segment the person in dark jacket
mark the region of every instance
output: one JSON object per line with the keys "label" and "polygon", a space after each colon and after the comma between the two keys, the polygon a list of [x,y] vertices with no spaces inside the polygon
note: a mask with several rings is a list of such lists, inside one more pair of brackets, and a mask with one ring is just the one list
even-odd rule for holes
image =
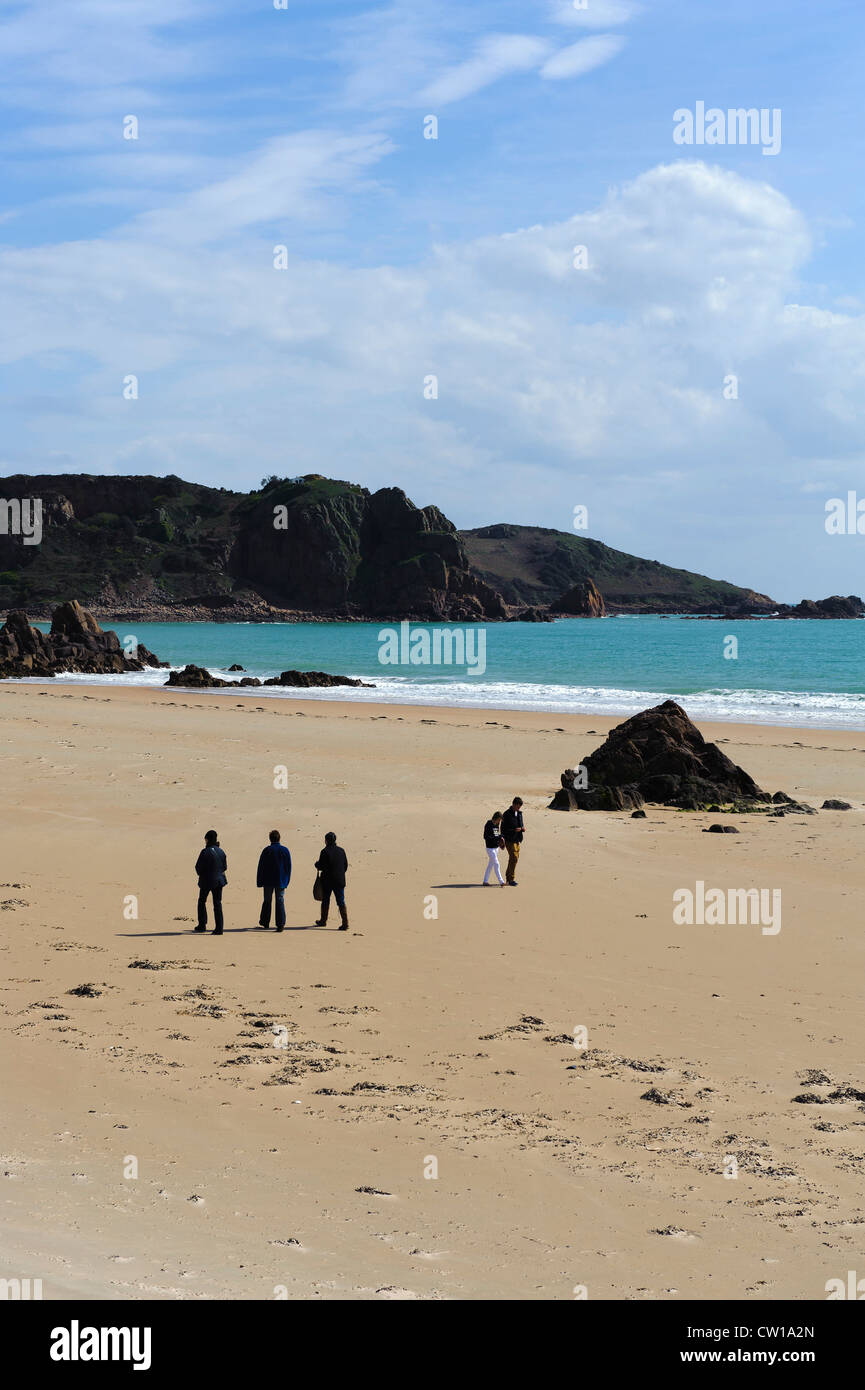
{"label": "person in dark jacket", "polygon": [[520,797],[515,797],[511,805],[504,814],[502,821],[502,833],[508,853],[508,860],[506,868],[506,881],[509,886],[517,886],[515,875],[525,828],[521,809],[523,802]]}
{"label": "person in dark jacket", "polygon": [[272,902],[275,896],[275,923],[277,932],[283,932],[286,920],[284,902],[284,890],[289,885],[291,876],[291,857],[288,848],[281,844],[280,834],[279,830],[272,830],[269,835],[269,844],[262,852],[258,863],[256,884],[263,889],[263,900],[260,917],[259,926],[265,929],[269,929]]}
{"label": "person in dark jacket", "polygon": [[484,826],[484,839],[488,860],[482,886],[492,886],[489,882],[490,873],[494,870],[500,886],[505,886],[505,882],[502,876],[499,861],[499,850],[504,843],[501,832],[502,812],[495,812]]}
{"label": "person in dark jacket", "polygon": [[206,901],[209,893],[212,897],[214,921],[213,934],[223,934],[222,890],[227,883],[227,857],[219,845],[217,831],[209,830],[205,836],[205,846],[199,855],[195,867],[199,886],[198,909],[198,924],[194,931],[203,932],[207,930],[207,912]]}
{"label": "person in dark jacket", "polygon": [[346,853],[337,843],[336,833],[328,832],[325,837],[325,845],[315,865],[320,872],[323,895],[320,918],[316,923],[317,927],[327,925],[331,894],[333,894],[340,912],[341,924],[339,930],[346,932],[349,928],[345,898],[346,875],[348,864]]}

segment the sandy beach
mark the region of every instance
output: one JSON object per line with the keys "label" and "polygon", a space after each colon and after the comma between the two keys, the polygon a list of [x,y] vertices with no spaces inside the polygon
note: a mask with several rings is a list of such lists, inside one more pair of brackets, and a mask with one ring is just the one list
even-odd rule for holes
{"label": "sandy beach", "polygon": [[[865,1267],[862,854],[865,825],[865,734],[723,724],[699,726],[762,785],[819,806],[828,796],[849,800],[853,809],[783,817],[729,816],[739,835],[702,834],[717,816],[647,808],[647,816],[546,811],[561,772],[599,745],[617,719],[315,702],[49,684],[0,687],[3,780],[0,893],[4,1137],[1,1166],[5,1277],[42,1278],[45,1299],[573,1299],[581,1287],[591,1299],[825,1299],[825,1281]],[[673,892],[696,884],[782,890],[783,927],[674,925]],[[484,819],[522,795],[527,827],[517,890],[482,890]],[[313,863],[330,828],[348,851],[351,933],[314,929]],[[256,858],[275,825],[295,860],[285,934],[257,931]],[[211,825],[229,857],[225,937],[194,936],[195,858]],[[277,768],[287,769],[287,790],[273,787]]]}

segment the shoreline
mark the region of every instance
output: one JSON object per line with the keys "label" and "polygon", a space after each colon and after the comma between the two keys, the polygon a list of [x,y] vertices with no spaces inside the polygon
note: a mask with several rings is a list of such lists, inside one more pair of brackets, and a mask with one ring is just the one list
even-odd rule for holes
{"label": "shoreline", "polygon": [[[832,622],[865,621],[865,614],[783,612],[781,603],[776,611],[736,612],[612,607],[602,614],[554,612],[542,607],[534,609],[543,616],[523,619],[520,615],[532,609],[532,604],[506,605],[510,611],[503,617],[448,618],[414,614],[380,615],[345,613],[325,614],[300,610],[276,610],[272,616],[262,616],[253,611],[210,610],[204,607],[147,610],[121,609],[105,610],[83,603],[100,624],[134,622],[149,624],[286,626],[306,624],[326,625],[397,625],[406,621],[415,625],[457,627],[512,624],[522,622],[529,626],[556,622],[648,617],[722,622],[755,621]],[[18,606],[33,624],[51,625],[54,606],[32,614],[25,603]],[[1,626],[14,607],[0,610]]]}
{"label": "shoreline", "polygon": [[[374,707],[395,717],[394,711],[435,710],[441,714],[485,716],[504,715],[513,718],[610,721],[609,727],[626,720],[635,713],[671,698],[681,705],[700,728],[717,726],[722,730],[751,728],[789,734],[847,734],[855,737],[865,735],[865,728],[838,721],[831,723],[773,723],[770,719],[740,718],[714,713],[705,716],[688,708],[692,695],[672,692],[638,692],[632,708],[606,708],[586,712],[501,703],[451,704],[421,698],[421,686],[411,687],[418,695],[405,701],[368,694],[345,697],[345,687],[244,687],[204,688],[168,686],[164,682],[140,683],[127,678],[93,679],[84,674],[71,673],[48,680],[41,678],[8,678],[0,681],[0,689],[47,690],[55,689],[96,691],[129,697],[136,693],[143,697],[164,696],[172,703],[178,702],[172,697],[212,698],[220,702],[231,697],[250,703],[263,699],[278,705],[297,703],[331,707],[344,705],[360,712]],[[789,692],[793,696],[808,692]]]}
{"label": "shoreline", "polygon": [[[116,699],[137,704],[158,703],[185,708],[198,707],[211,700],[213,709],[222,709],[227,698],[234,697],[238,705],[254,708],[261,698],[276,708],[264,712],[325,718],[332,714],[344,719],[354,718],[365,721],[387,718],[408,724],[439,724],[459,727],[496,726],[536,732],[575,732],[590,736],[596,732],[605,737],[615,725],[631,717],[632,711],[605,711],[601,713],[567,712],[515,708],[504,705],[474,706],[407,703],[346,698],[342,692],[332,697],[318,694],[315,689],[301,690],[286,688],[284,693],[277,693],[278,688],[198,689],[185,687],[103,684],[81,679],[30,680],[0,680],[0,693],[36,691],[38,695],[58,694],[62,698],[74,698],[74,691],[82,690],[82,699]],[[855,741],[865,741],[865,730],[833,726],[778,724],[756,721],[693,717],[708,742],[737,743],[730,735],[731,728],[755,735],[797,736],[795,741],[780,746],[792,746],[805,739],[815,740],[827,734]],[[568,721],[557,728],[539,729],[538,720],[546,724],[553,720]],[[430,719],[423,711],[435,710],[440,718]],[[802,743],[802,747],[820,747],[819,743]],[[677,696],[677,702],[687,702],[687,696]],[[319,706],[315,711],[300,706]],[[503,725],[499,716],[512,722]],[[376,714],[367,712],[374,705]]]}

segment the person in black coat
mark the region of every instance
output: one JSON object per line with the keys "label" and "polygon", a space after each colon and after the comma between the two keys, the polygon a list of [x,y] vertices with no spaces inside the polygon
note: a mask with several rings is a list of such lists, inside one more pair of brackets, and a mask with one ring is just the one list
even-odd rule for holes
{"label": "person in black coat", "polygon": [[340,930],[348,931],[349,925],[345,900],[346,873],[348,868],[347,857],[344,850],[338,845],[335,832],[328,832],[325,837],[325,845],[315,865],[321,876],[321,883],[323,894],[320,919],[316,923],[317,927],[327,925],[331,894],[333,894],[340,912],[341,922]]}
{"label": "person in black coat", "polygon": [[263,891],[263,899],[259,922],[259,926],[265,929],[269,928],[272,901],[275,897],[275,922],[277,933],[284,930],[286,920],[284,900],[284,890],[290,883],[292,867],[290,852],[286,846],[282,845],[279,830],[272,830],[269,835],[269,844],[261,853],[258,864],[256,882]]}
{"label": "person in black coat", "polygon": [[502,819],[502,833],[508,853],[508,860],[506,868],[506,881],[509,886],[517,886],[515,875],[521,847],[525,831],[522,809],[523,802],[520,797],[515,797],[511,806],[505,812]]}
{"label": "person in black coat", "polygon": [[213,934],[223,934],[222,890],[227,883],[227,858],[219,844],[216,830],[209,830],[205,836],[205,846],[199,855],[195,865],[195,871],[198,876],[199,893],[198,900],[198,924],[194,931],[203,932],[207,930],[207,909],[206,902],[209,893],[212,897],[214,918],[214,927]]}

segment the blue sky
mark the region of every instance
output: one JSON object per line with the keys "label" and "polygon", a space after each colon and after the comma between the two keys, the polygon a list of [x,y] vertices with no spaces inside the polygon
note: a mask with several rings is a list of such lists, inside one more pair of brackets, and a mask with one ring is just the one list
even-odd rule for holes
{"label": "blue sky", "polygon": [[[267,474],[318,471],[375,486],[398,483],[420,504],[434,500],[461,526],[509,519],[569,529],[575,504],[589,506],[589,534],[623,548],[789,598],[864,591],[863,537],[825,534],[825,501],[865,487],[865,335],[863,125],[859,115],[865,12],[855,0],[729,2],[597,0],[517,0],[370,5],[313,0],[234,0],[54,0],[25,4],[0,0],[3,202],[0,208],[0,389],[3,472],[168,473],[243,490]],[[781,110],[781,152],[768,157],[754,144],[675,145],[673,112],[705,107]],[[138,140],[123,140],[126,116],[138,118]],[[438,139],[422,138],[427,115],[437,116]],[[438,399],[424,399],[424,378],[438,377]],[[128,374],[138,377],[138,399],[121,394]],[[573,268],[576,244],[587,246],[588,267]],[[286,269],[273,268],[275,245],[286,246]],[[737,398],[723,395],[729,374],[737,376]]]}

